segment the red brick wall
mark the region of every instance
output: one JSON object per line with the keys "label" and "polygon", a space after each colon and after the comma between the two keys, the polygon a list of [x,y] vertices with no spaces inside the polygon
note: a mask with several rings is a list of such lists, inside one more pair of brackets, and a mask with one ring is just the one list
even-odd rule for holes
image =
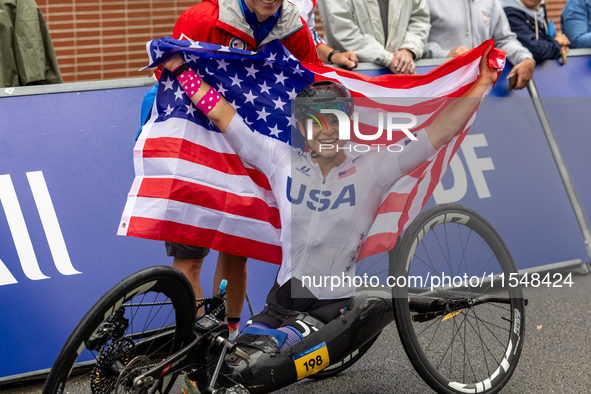
{"label": "red brick wall", "polygon": [[566,3],[566,0],[546,0],[546,6],[548,15],[548,19],[553,19],[556,27],[557,31],[561,31],[560,24],[560,15]]}
{"label": "red brick wall", "polygon": [[147,65],[147,57],[144,45],[149,39],[171,35],[175,22],[184,10],[198,2],[193,0],[36,0],[47,22],[64,81],[70,82],[148,76],[151,72],[137,72],[142,67]]}
{"label": "red brick wall", "polygon": [[[61,71],[65,82],[113,79],[148,76],[151,72],[137,72],[148,63],[144,45],[148,40],[172,34],[174,24],[182,12],[200,0],[36,0],[45,17],[56,52]],[[557,28],[560,29],[560,13],[567,0],[546,0],[550,19],[554,18]],[[321,37],[323,32],[318,14],[316,28]]]}

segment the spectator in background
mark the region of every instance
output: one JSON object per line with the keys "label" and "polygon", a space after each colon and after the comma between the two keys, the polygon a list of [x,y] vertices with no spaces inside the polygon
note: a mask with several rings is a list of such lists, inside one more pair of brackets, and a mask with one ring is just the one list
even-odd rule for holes
{"label": "spectator in background", "polygon": [[11,87],[31,85],[63,83],[56,56],[45,20],[37,4],[32,0],[9,1],[3,0],[0,4],[0,87]]}
{"label": "spectator in background", "polygon": [[506,50],[508,59],[514,66],[512,72],[517,75],[516,89],[521,89],[527,86],[532,77],[535,64],[532,54],[518,41],[516,36],[511,30],[506,16],[498,0],[428,0],[431,17],[431,29],[425,51],[425,58],[452,58],[477,46],[487,39],[494,39],[496,48]]}
{"label": "spectator in background", "polygon": [[298,8],[300,15],[307,24],[314,40],[319,57],[325,63],[333,64],[343,66],[349,69],[357,67],[358,63],[358,59],[354,52],[350,51],[342,52],[334,49],[326,44],[316,31],[315,27],[316,23],[316,19],[315,10],[317,2],[316,0],[289,0]]}
{"label": "spectator in background", "polygon": [[542,0],[501,0],[501,4],[507,16],[512,31],[516,34],[518,39],[532,54],[536,62],[540,62],[547,59],[555,59],[559,58],[562,52],[567,52],[570,42],[564,34],[559,33],[553,38],[548,33],[548,27],[546,15],[546,8]]}
{"label": "spectator in background", "polygon": [[561,14],[561,26],[563,31],[571,42],[571,48],[591,48],[591,0],[568,0]]}
{"label": "spectator in background", "polygon": [[381,0],[370,2],[363,0],[322,0],[318,4],[327,44],[338,50],[351,50],[356,54],[360,61],[373,62],[389,69],[396,74],[413,74],[415,66],[414,61],[422,56],[430,28],[429,23],[429,12],[426,0]]}

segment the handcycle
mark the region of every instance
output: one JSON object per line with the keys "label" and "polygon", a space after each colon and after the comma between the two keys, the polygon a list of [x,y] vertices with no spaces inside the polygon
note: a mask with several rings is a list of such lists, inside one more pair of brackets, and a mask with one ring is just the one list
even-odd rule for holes
{"label": "handcycle", "polygon": [[[228,340],[228,326],[224,323],[225,301],[223,294],[199,300],[197,305],[191,286],[183,274],[169,267],[151,267],[133,274],[108,291],[89,311],[75,329],[58,355],[46,381],[43,394],[75,392],[108,393],[169,393],[179,373],[187,373],[202,393],[267,393],[307,378],[319,379],[334,376],[348,368],[361,358],[375,342],[383,329],[394,320],[403,346],[413,366],[428,385],[438,393],[497,393],[505,386],[516,368],[524,342],[526,301],[520,286],[505,286],[498,278],[518,271],[505,243],[490,223],[474,210],[455,204],[442,204],[427,209],[414,220],[388,255],[388,287],[365,282],[358,285],[353,305],[336,318],[290,347],[281,350],[256,335],[242,335],[235,341]],[[291,318],[300,312],[272,308],[271,312],[278,318]],[[451,280],[434,286],[433,277],[444,278],[447,269]],[[203,306],[206,311],[196,316],[197,309]]]}

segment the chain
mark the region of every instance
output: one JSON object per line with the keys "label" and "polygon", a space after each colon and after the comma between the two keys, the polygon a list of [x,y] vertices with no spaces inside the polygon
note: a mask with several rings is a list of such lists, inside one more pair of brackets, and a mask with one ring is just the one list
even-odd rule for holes
{"label": "chain", "polygon": [[136,367],[131,369],[130,372],[133,372],[140,371],[143,369],[150,369],[158,365],[160,363],[152,363],[154,364],[149,364],[141,366]]}
{"label": "chain", "polygon": [[227,304],[226,300],[224,300],[224,301],[219,307],[214,310],[210,312],[211,315],[216,316],[223,310],[221,309],[225,309]]}
{"label": "chain", "polygon": [[[125,307],[154,306],[169,305],[173,303],[170,301],[166,301],[164,302],[143,303],[138,303],[124,304],[121,306]],[[204,302],[211,301],[211,298],[201,298],[194,301],[199,302]]]}

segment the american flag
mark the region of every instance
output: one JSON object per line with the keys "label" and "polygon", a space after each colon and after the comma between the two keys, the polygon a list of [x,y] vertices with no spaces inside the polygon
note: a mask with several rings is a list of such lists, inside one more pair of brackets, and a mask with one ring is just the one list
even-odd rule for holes
{"label": "american flag", "polygon": [[338,180],[339,179],[345,178],[356,173],[356,167],[354,167],[350,169],[345,171],[339,172],[338,176]]}
{"label": "american flag", "polygon": [[[279,212],[267,180],[262,174],[239,159],[219,131],[191,102],[172,74],[164,69],[150,120],[143,128],[134,150],[135,179],[132,185],[119,227],[119,234],[207,247],[223,252],[275,263],[281,263]],[[332,80],[341,83],[351,91],[357,107],[371,112],[377,108],[391,112],[406,112],[417,115],[418,123],[411,131],[424,127],[455,97],[461,96],[478,78],[480,60],[486,47],[493,45],[492,40],[450,61],[425,75],[413,76],[383,76],[372,78],[345,70],[299,63],[278,41],[270,43],[256,52],[247,51],[211,44],[166,38],[146,43],[152,68],[176,52],[181,52],[192,68],[209,84],[222,93],[253,130],[290,144],[291,126],[296,124],[291,114],[292,103],[298,91],[313,81]],[[395,183],[383,197],[383,202],[369,231],[359,259],[392,249],[397,237],[420,211],[429,198],[474,120],[474,116],[430,161],[425,162]],[[490,66],[501,69],[504,65],[504,51],[494,50],[489,57]],[[371,128],[375,134],[376,125],[369,122],[360,124],[360,131]],[[401,130],[394,134],[394,141],[406,140],[406,136]],[[404,98],[400,103],[392,104],[392,97]]]}

